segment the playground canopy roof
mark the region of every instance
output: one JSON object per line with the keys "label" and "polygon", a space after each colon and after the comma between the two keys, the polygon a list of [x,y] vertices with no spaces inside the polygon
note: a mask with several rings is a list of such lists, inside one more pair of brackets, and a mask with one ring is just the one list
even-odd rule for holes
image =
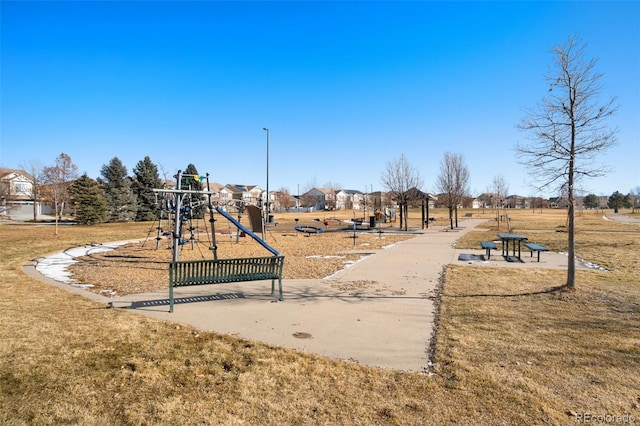
{"label": "playground canopy roof", "polygon": [[[437,201],[438,197],[432,194],[423,192],[414,187],[405,192],[406,199],[407,201],[426,200],[430,200]],[[397,194],[392,194],[392,199],[397,202]]]}

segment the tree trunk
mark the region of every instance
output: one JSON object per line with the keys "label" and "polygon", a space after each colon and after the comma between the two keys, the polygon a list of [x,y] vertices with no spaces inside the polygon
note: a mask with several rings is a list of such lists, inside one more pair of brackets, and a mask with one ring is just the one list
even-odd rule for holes
{"label": "tree trunk", "polygon": [[405,210],[405,231],[409,230],[408,229],[408,202],[406,202],[404,206]]}
{"label": "tree trunk", "polygon": [[429,200],[427,200],[426,205],[426,227],[429,228],[430,217],[429,210]]}
{"label": "tree trunk", "polygon": [[569,221],[568,232],[568,259],[567,282],[567,287],[571,288],[575,288],[575,227],[574,218],[575,214],[574,207],[574,200],[572,184],[570,184],[569,195],[569,206],[568,217]]}
{"label": "tree trunk", "polygon": [[570,103],[571,131],[570,149],[569,156],[568,185],[568,254],[567,287],[571,289],[575,289],[575,213],[574,204],[575,206],[574,193],[575,153],[576,127],[573,114],[574,106],[573,93],[570,91],[571,99]]}
{"label": "tree trunk", "polygon": [[455,216],[455,227],[458,228],[458,209],[456,205],[454,212]]}
{"label": "tree trunk", "polygon": [[453,222],[453,208],[451,207],[449,207],[449,212],[450,228],[453,229],[454,229]]}

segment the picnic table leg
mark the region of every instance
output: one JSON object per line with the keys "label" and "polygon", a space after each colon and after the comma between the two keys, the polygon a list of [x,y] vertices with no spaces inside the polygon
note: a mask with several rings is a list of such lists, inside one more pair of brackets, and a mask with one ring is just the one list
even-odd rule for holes
{"label": "picnic table leg", "polygon": [[[518,240],[518,259],[521,260],[521,240]],[[515,247],[514,248],[515,250]]]}

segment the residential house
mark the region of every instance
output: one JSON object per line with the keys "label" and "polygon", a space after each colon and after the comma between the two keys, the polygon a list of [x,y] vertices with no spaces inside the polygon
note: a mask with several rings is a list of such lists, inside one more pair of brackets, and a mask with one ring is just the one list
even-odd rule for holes
{"label": "residential house", "polygon": [[301,205],[311,210],[329,210],[334,209],[336,204],[335,191],[327,188],[313,188],[300,196]]}
{"label": "residential house", "polygon": [[257,205],[263,200],[264,192],[259,186],[255,185],[226,184],[219,192],[219,198],[224,201],[241,200],[248,205]]}
{"label": "residential house", "polygon": [[478,199],[479,198],[469,197],[463,197],[463,208],[466,208],[479,209],[483,207],[483,202]]}
{"label": "residential house", "polygon": [[549,207],[554,208],[567,208],[568,206],[568,201],[566,197],[553,197],[549,198]]}
{"label": "residential house", "polygon": [[[209,191],[211,191],[215,193],[212,195],[212,199],[219,199],[220,195],[220,191],[225,187],[221,184],[216,182],[210,182],[209,185]],[[205,188],[206,190],[206,185]]]}
{"label": "residential house", "polygon": [[382,210],[381,209],[389,204],[388,197],[388,193],[380,191],[374,191],[376,192],[366,193],[366,202],[367,208]]}
{"label": "residential house", "polygon": [[352,190],[342,189],[336,193],[335,198],[336,199],[335,206],[336,210],[340,210],[351,209],[358,210],[362,209],[364,201],[364,194],[357,190]]}
{"label": "residential house", "polygon": [[[30,216],[32,219],[34,212],[34,187],[33,185],[34,177],[23,170],[17,169],[0,168],[0,215],[15,216]],[[40,207],[37,202],[35,205],[37,215],[40,214]]]}
{"label": "residential house", "polygon": [[500,199],[497,193],[481,193],[476,199],[480,205],[480,207],[489,208],[494,208],[498,207],[502,208],[504,205],[504,200]]}
{"label": "residential house", "polygon": [[519,195],[510,195],[506,198],[505,203],[504,202],[506,208],[528,208],[529,204],[527,198]]}

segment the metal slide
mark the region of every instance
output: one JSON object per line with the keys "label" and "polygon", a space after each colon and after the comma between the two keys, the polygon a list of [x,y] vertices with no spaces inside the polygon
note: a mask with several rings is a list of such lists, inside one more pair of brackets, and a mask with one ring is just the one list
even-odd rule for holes
{"label": "metal slide", "polygon": [[250,230],[243,225],[238,221],[218,206],[216,206],[215,209],[218,213],[225,217],[228,220],[233,223],[236,227],[244,232],[255,240],[275,256],[280,256],[279,252],[270,246],[263,240]]}

